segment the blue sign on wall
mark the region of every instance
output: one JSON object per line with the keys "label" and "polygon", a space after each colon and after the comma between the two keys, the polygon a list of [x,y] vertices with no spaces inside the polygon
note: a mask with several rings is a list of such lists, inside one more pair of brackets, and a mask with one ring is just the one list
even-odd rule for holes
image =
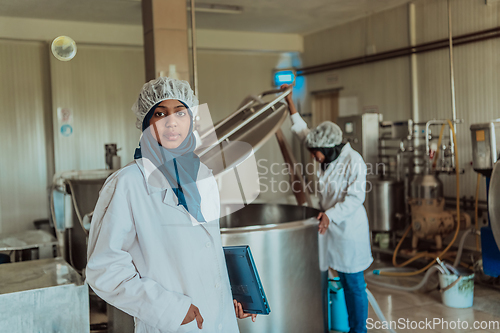
{"label": "blue sign on wall", "polygon": [[65,124],[60,127],[60,132],[63,136],[67,137],[71,135],[73,131],[72,126],[68,124]]}

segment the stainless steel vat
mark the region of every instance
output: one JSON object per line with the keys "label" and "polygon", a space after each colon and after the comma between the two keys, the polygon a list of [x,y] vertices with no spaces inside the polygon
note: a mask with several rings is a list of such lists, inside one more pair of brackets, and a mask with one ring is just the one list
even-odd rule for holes
{"label": "stainless steel vat", "polygon": [[[87,261],[87,233],[82,227],[78,219],[74,205],[72,215],[73,226],[70,231],[66,230],[65,235],[66,243],[70,249],[66,253],[66,260],[72,264],[77,270],[81,270],[86,267]],[[76,177],[72,179],[68,178],[65,182],[71,182],[71,187],[74,192],[75,199],[82,217],[86,214],[93,212],[97,202],[100,190],[102,187],[107,177],[107,174],[106,177],[89,179],[77,179]],[[107,172],[109,175],[111,172]]]}
{"label": "stainless steel vat", "polygon": [[225,217],[220,220],[222,239],[223,246],[236,245],[249,245],[251,249],[271,310],[270,315],[258,317],[255,323],[248,319],[239,321],[241,333],[256,332],[285,332],[289,333],[318,332],[323,332],[321,289],[321,281],[318,258],[318,239],[317,222],[314,217],[320,212],[308,207],[285,205],[263,204],[250,204],[244,208]]}
{"label": "stainless steel vat", "polygon": [[368,179],[372,186],[371,191],[368,191],[366,197],[366,205],[370,228],[373,231],[394,231],[397,221],[405,214],[404,183],[391,179]]}

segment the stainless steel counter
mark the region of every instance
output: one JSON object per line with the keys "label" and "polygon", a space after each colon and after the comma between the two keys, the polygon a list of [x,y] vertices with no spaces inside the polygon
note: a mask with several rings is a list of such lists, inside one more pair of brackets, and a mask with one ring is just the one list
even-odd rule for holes
{"label": "stainless steel counter", "polygon": [[45,258],[52,258],[56,256],[57,250],[57,240],[54,236],[47,232],[42,230],[30,230],[3,236],[0,236],[0,251],[13,251],[14,253],[13,259],[15,262]]}
{"label": "stainless steel counter", "polygon": [[77,272],[66,262],[61,258],[53,258],[0,265],[0,332],[57,332],[86,333],[90,332],[89,317],[89,304],[88,287]]}
{"label": "stainless steel counter", "polygon": [[18,233],[5,236],[0,236],[0,251],[22,250],[40,247],[50,245],[57,245],[57,241],[55,237],[48,233],[44,231],[40,230],[30,230]]}

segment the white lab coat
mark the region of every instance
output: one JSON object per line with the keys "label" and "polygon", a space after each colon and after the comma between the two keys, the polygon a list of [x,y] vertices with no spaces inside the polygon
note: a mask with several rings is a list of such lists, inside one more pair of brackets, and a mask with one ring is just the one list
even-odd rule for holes
{"label": "white lab coat", "polygon": [[[182,205],[178,206],[177,198],[167,181],[148,159],[140,159],[126,166],[109,177],[101,190],[92,220],[88,245],[88,262],[86,270],[87,282],[100,298],[135,317],[135,333],[193,332],[239,332],[236,320],[229,280],[221,243],[219,223],[219,195],[216,182],[210,170],[204,164],[200,165],[197,183],[201,197],[201,210],[208,223],[199,224],[187,212]],[[197,328],[196,320],[181,326],[191,304],[197,306],[204,319],[202,331]]]}
{"label": "white lab coat", "polygon": [[[365,199],[365,187],[370,189],[370,185],[366,183],[366,166],[360,154],[347,143],[342,149],[338,158],[329,165],[327,169],[318,171],[318,185],[320,204],[320,208],[325,211],[331,222],[325,235],[319,235],[320,269],[325,270],[329,267],[344,273],[354,273],[366,270],[373,261],[370,243],[368,218],[363,204]],[[297,112],[291,116],[293,125],[292,130],[302,141],[309,131],[307,125]]]}

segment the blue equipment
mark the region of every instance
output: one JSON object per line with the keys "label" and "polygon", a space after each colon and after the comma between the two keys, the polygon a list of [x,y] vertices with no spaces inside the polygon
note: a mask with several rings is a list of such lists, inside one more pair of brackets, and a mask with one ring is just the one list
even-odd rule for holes
{"label": "blue equipment", "polygon": [[333,278],[335,279],[328,279],[328,325],[330,330],[341,332],[349,332],[348,316],[345,299],[344,290],[338,277]]}

